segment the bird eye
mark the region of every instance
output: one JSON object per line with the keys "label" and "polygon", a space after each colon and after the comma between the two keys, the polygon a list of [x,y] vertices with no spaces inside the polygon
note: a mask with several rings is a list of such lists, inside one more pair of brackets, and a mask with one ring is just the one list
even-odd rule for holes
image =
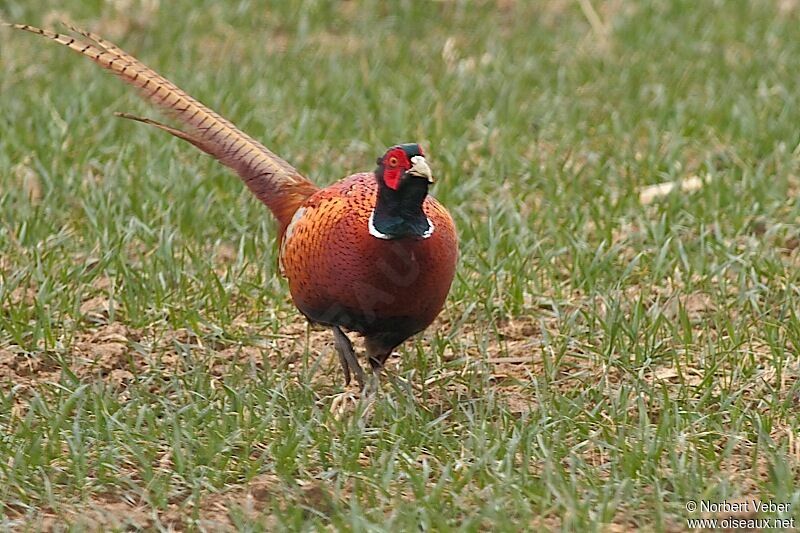
{"label": "bird eye", "polygon": [[389,162],[388,160],[390,166],[393,167],[397,166],[398,162],[398,158],[394,156],[393,156],[389,158]]}

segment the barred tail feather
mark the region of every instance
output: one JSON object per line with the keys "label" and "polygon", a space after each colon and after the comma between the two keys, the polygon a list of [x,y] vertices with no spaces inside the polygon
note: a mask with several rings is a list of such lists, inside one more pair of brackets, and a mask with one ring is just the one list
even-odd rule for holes
{"label": "barred tail feather", "polygon": [[221,116],[198,101],[169,81],[114,44],[94,34],[68,25],[72,31],[82,36],[85,40],[26,25],[2,23],[13,28],[40,35],[59,43],[85,56],[138,89],[144,98],[171,115],[189,129],[188,133],[154,121],[126,115],[122,115],[157,127],[191,143],[234,170],[258,199],[268,206],[284,229],[288,224],[294,212],[305,199],[317,190],[316,186],[297,172],[291,165],[276,155]]}

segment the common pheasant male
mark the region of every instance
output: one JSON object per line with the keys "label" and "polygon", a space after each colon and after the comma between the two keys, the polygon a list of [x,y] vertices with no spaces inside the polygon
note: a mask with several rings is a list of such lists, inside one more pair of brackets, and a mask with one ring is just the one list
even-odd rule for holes
{"label": "common pheasant male", "polygon": [[7,25],[49,38],[85,56],[139,89],[144,97],[182,123],[188,132],[152,120],[126,115],[122,116],[150,124],[190,143],[235,171],[257,198],[270,209],[278,222],[280,242],[279,262],[297,308],[309,321],[331,327],[347,385],[351,380],[351,371],[362,388],[366,378],[344,329],[364,335],[366,354],[374,372],[379,372],[394,349],[411,336],[427,328],[441,311],[454,275],[459,247],[453,220],[445,208],[427,193],[434,178],[419,144],[393,145],[378,159],[376,171],[353,174],[321,190],[281,158],[122,49],[96,35],[70,26],[82,39],[25,25]]}

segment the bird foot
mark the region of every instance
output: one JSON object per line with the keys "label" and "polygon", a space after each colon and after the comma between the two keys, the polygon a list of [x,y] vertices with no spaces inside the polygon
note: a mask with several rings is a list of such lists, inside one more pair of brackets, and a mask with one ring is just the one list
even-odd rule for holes
{"label": "bird foot", "polygon": [[354,413],[358,413],[363,420],[370,416],[374,404],[377,398],[377,394],[380,387],[380,380],[376,373],[365,376],[364,384],[358,393],[347,391],[334,395],[329,410],[338,421]]}
{"label": "bird foot", "polygon": [[355,394],[350,391],[346,391],[339,394],[334,395],[329,410],[338,421],[356,410],[360,399],[359,395]]}
{"label": "bird foot", "polygon": [[342,420],[348,417],[356,415],[362,420],[367,420],[370,418],[376,398],[376,394],[363,391],[360,394],[349,391],[334,395],[329,409],[336,420]]}

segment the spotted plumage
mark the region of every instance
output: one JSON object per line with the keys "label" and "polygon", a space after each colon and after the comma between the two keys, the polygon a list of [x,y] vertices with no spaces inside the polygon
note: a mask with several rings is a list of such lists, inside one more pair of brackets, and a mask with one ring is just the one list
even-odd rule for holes
{"label": "spotted plumage", "polygon": [[354,174],[322,190],[300,174],[296,169],[213,111],[115,45],[91,33],[70,27],[83,38],[60,34],[26,25],[7,25],[40,35],[73,49],[138,89],[145,99],[162,109],[186,127],[188,132],[149,119],[122,115],[161,129],[192,144],[234,170],[253,193],[271,210],[279,223],[280,265],[297,308],[311,321],[331,328],[347,383],[353,372],[362,386],[365,377],[343,328],[363,334],[368,358],[374,370],[379,370],[396,346],[431,324],[442,308],[454,275],[459,248],[453,222],[446,209],[427,193],[434,178],[420,146],[413,143],[391,146],[377,161],[375,172]]}
{"label": "spotted plumage", "polygon": [[374,174],[360,172],[312,195],[302,206],[302,215],[294,222],[292,234],[286,236],[282,248],[281,259],[294,301],[300,311],[314,322],[342,326],[381,341],[370,356],[382,364],[393,348],[410,336],[426,328],[438,314],[446,298],[455,269],[457,256],[457,242],[453,221],[441,204],[429,196],[424,200],[423,211],[437,229],[428,237],[383,240],[370,236],[367,222],[375,207],[378,186]]}

